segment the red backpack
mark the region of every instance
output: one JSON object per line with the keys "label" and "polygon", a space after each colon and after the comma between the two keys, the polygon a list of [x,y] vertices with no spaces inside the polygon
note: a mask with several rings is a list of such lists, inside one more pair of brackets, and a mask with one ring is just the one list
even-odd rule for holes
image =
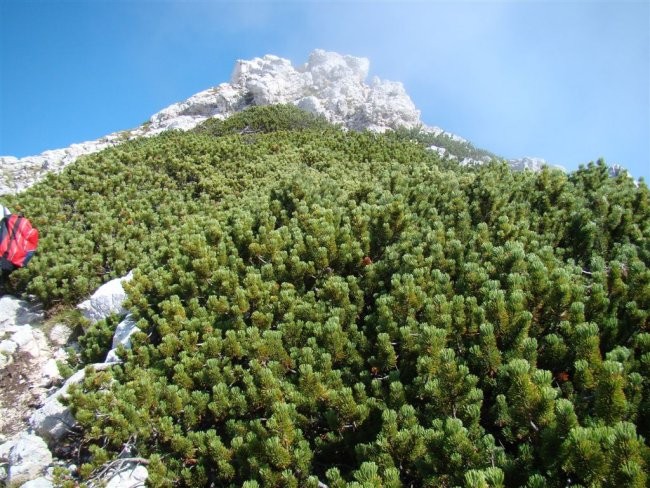
{"label": "red backpack", "polygon": [[33,228],[29,220],[22,216],[11,214],[1,219],[0,226],[0,269],[7,270],[11,270],[25,266],[31,259],[37,248],[39,235],[37,229]]}

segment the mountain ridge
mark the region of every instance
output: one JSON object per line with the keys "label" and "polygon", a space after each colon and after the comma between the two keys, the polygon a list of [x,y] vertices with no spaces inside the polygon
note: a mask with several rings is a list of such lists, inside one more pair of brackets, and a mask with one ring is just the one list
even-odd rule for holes
{"label": "mountain ridge", "polygon": [[[368,130],[376,132],[399,129],[418,129],[434,136],[445,136],[456,143],[469,144],[465,139],[435,126],[427,126],[422,123],[420,114],[401,82],[388,81],[375,77],[367,84],[370,63],[368,59],[316,49],[305,64],[294,68],[291,61],[271,54],[249,60],[237,60],[230,81],[222,83],[169,106],[152,115],[148,121],[138,127],[112,133],[95,140],[73,144],[66,148],[48,150],[38,155],[24,157],[0,156],[0,194],[15,194],[37,183],[49,172],[59,172],[82,156],[121,144],[129,139],[152,136],[168,130],[188,130],[211,118],[226,118],[250,106],[289,103],[351,130]],[[521,158],[507,161],[513,168],[538,170],[547,162],[538,158]],[[481,164],[487,160],[459,157],[446,149],[434,145],[433,150],[442,149],[465,164]]]}

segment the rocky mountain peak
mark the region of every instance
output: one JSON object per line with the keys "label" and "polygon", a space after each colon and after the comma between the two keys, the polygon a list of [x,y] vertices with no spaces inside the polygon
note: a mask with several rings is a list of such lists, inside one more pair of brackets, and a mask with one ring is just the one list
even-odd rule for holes
{"label": "rocky mountain peak", "polygon": [[369,68],[369,60],[316,49],[304,65],[295,68],[289,60],[273,55],[269,55],[251,60],[240,60],[236,62],[230,83],[224,83],[199,93],[182,102],[172,105],[151,117],[150,124],[143,131],[143,135],[171,129],[189,129],[211,117],[224,118],[249,106],[277,104],[293,104],[305,110],[323,116],[331,122],[342,124],[353,130],[364,130],[383,131],[400,127],[412,128],[420,123],[420,114],[401,83],[381,80],[375,77],[370,84],[366,84]]}
{"label": "rocky mountain peak", "polygon": [[170,129],[188,130],[212,117],[225,118],[252,105],[293,104],[307,111],[324,116],[328,121],[341,124],[352,130],[370,130],[379,132],[400,127],[412,128],[420,124],[420,114],[401,83],[374,78],[370,83],[366,83],[370,64],[368,59],[319,50],[312,51],[305,65],[295,67],[288,59],[272,55],[246,60],[238,60],[235,64],[230,82],[221,84],[198,93],[183,101],[172,105],[153,115],[147,123],[137,128],[111,134],[94,141],[90,141],[20,159],[10,156],[0,157],[0,195],[18,192],[39,181],[48,172],[58,172],[82,155],[97,152],[135,137],[151,136]]}
{"label": "rocky mountain peak", "polygon": [[[374,78],[367,83],[370,65],[369,59],[316,49],[310,54],[306,63],[295,67],[290,60],[271,54],[249,60],[236,60],[230,80],[200,92],[183,101],[173,104],[153,115],[148,122],[137,128],[107,135],[97,140],[72,145],[68,148],[46,151],[39,155],[20,159],[10,156],[0,157],[0,195],[19,192],[39,181],[49,172],[58,172],[81,156],[99,151],[137,137],[149,137],[168,130],[188,130],[211,118],[225,118],[248,107],[275,104],[292,104],[351,130],[367,130],[382,132],[390,129],[419,127],[426,133],[445,136],[452,141],[470,144],[465,140],[438,127],[428,127],[421,123],[420,113],[407,93],[402,83]],[[527,158],[508,160],[514,170],[539,170],[548,163],[542,158]],[[452,151],[433,145],[431,149],[446,157],[458,158],[464,164],[483,164],[492,157],[460,157]],[[621,172],[614,169],[613,174]]]}

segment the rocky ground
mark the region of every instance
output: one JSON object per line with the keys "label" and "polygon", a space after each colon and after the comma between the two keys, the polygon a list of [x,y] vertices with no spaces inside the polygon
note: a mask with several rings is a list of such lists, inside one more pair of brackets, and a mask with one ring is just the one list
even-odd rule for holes
{"label": "rocky ground", "polygon": [[[55,486],[57,471],[64,473],[64,477],[74,480],[78,462],[75,440],[77,433],[74,420],[68,408],[58,400],[64,398],[70,385],[83,381],[84,370],[78,371],[64,381],[57,366],[57,361],[64,361],[67,356],[66,348],[74,346],[72,330],[64,324],[46,318],[44,312],[38,304],[4,294],[0,299],[0,486],[35,488],[45,488]],[[125,315],[122,303],[125,298],[122,282],[130,276],[104,284],[89,300],[79,305],[79,309],[90,321],[96,321],[115,313]],[[148,474],[145,466],[125,459],[108,466],[91,485],[121,488],[143,486]],[[128,348],[130,335],[137,330],[133,321],[127,317],[119,326],[106,362],[90,365],[96,369],[106,369],[118,360],[114,350],[120,343]]]}

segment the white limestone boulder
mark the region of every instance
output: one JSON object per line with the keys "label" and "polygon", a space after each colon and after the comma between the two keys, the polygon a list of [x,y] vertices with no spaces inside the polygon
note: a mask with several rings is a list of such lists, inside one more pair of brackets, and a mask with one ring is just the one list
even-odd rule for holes
{"label": "white limestone boulder", "polygon": [[62,378],[57,365],[57,360],[53,357],[42,364],[40,370],[41,380],[38,382],[40,386],[46,387],[52,384],[61,380]]}
{"label": "white limestone boulder", "polygon": [[508,160],[508,163],[513,170],[518,171],[531,170],[529,171],[537,172],[541,171],[546,166],[552,169],[558,169],[562,171],[566,172],[565,168],[559,165],[550,164],[545,160],[541,158],[533,157],[524,157],[517,159],[512,159]]}
{"label": "white limestone boulder", "polygon": [[77,306],[84,316],[94,323],[104,319],[113,314],[124,315],[128,311],[122,306],[126,298],[126,293],[123,287],[123,283],[132,279],[134,273],[132,272],[123,277],[109,281],[97,289],[90,298]]}
{"label": "white limestone boulder", "polygon": [[23,484],[20,488],[53,488],[55,485],[51,481],[44,477],[40,477],[33,480],[27,482]]}
{"label": "white limestone boulder", "polygon": [[43,439],[35,435],[23,431],[18,437],[11,441],[0,446],[0,459],[5,460],[8,464],[8,474],[5,481],[8,487],[23,485],[21,484],[37,478],[41,476],[52,462],[52,455]]}
{"label": "white limestone boulder", "polygon": [[35,330],[29,325],[20,325],[22,326],[17,326],[15,331],[11,336],[10,340],[16,344],[19,350],[28,354],[34,358],[38,358],[42,353],[46,346],[42,332]]}
{"label": "white limestone boulder", "polygon": [[113,338],[111,350],[108,353],[105,362],[110,363],[121,362],[116,353],[117,348],[121,345],[128,349],[131,349],[131,336],[135,333],[141,330],[136,326],[136,322],[131,315],[127,315],[123,321],[118,324]]}
{"label": "white limestone boulder", "polygon": [[19,299],[10,295],[5,295],[0,298],[0,334],[14,332],[16,326],[34,324],[42,322],[44,316],[42,308],[40,305],[30,303],[24,300]]}

